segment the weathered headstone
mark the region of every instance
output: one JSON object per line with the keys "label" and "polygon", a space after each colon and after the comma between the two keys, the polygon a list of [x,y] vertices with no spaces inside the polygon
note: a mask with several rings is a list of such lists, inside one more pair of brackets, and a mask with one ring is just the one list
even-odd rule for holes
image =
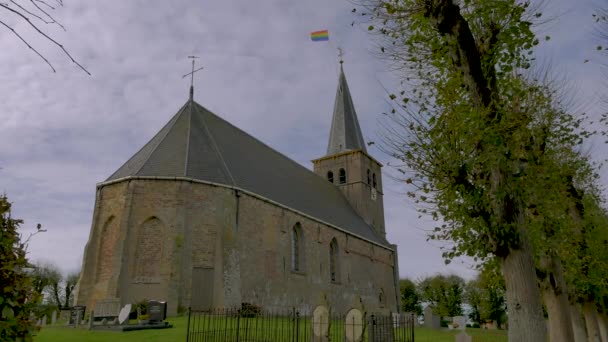
{"label": "weathered headstone", "polygon": [[363,315],[360,310],[355,309],[351,309],[347,314],[345,320],[345,332],[346,338],[348,342],[357,342],[361,341],[362,334],[363,330]]}
{"label": "weathered headstone", "polygon": [[325,306],[321,305],[317,306],[313,312],[313,319],[312,323],[313,327],[313,332],[314,336],[322,340],[327,338],[327,336],[329,325],[329,314],[328,310]]}
{"label": "weathered headstone", "polygon": [[121,308],[120,303],[120,299],[113,298],[115,299],[109,299],[101,300],[96,303],[94,311],[95,315],[94,318],[101,318],[101,319],[105,318],[110,321],[117,317]]}
{"label": "weathered headstone", "polygon": [[57,311],[53,311],[51,317],[51,324],[54,325],[56,324],[57,316]]}
{"label": "weathered headstone", "polygon": [[68,324],[72,325],[76,325],[80,324],[81,321],[83,321],[86,308],[86,306],[75,306],[71,307],[70,312]]}
{"label": "weathered headstone", "polygon": [[123,324],[128,320],[132,305],[131,304],[130,304],[125,305],[121,310],[118,316],[119,324]]}
{"label": "weathered headstone", "polygon": [[439,329],[440,327],[440,317],[436,316],[430,306],[427,306],[424,311],[424,323],[425,327],[433,329]]}
{"label": "weathered headstone", "polygon": [[468,335],[467,335],[465,331],[462,331],[462,332],[455,336],[455,342],[472,342],[472,337]]}
{"label": "weathered headstone", "polygon": [[466,326],[466,317],[462,316],[457,316],[453,317],[453,325],[455,325],[455,328],[461,330],[465,330]]}
{"label": "weathered headstone", "polygon": [[166,311],[167,307],[166,302],[155,301],[153,300],[148,302],[148,320],[151,322],[163,322],[166,317]]}
{"label": "weathered headstone", "polygon": [[44,316],[43,317],[41,321],[41,326],[46,326],[47,322],[47,317],[46,315]]}

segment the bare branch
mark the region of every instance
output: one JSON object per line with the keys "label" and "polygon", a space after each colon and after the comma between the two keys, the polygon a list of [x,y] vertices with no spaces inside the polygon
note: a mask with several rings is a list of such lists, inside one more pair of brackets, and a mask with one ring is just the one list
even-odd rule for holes
{"label": "bare branch", "polygon": [[[31,21],[28,17],[17,11],[5,5],[0,4],[0,7],[4,8],[14,13],[19,16],[23,19],[40,34],[48,40],[59,47],[64,53],[64,54],[68,56],[72,62],[78,66],[85,72],[89,75],[91,75],[89,71],[84,68],[81,64],[77,62],[61,44],[45,33],[41,30],[33,23]],[[25,42],[25,40],[20,36],[19,36],[21,40]],[[5,26],[10,28],[9,26],[3,23]],[[11,29],[16,35],[16,32],[11,28]],[[51,64],[45,59],[49,65]],[[52,71],[55,71],[54,67]],[[38,53],[41,57],[43,56]]]}
{"label": "bare branch", "polygon": [[14,33],[26,46],[32,50],[49,65],[53,72],[57,72],[56,71],[50,62],[41,54],[34,48],[21,36],[11,27],[2,21],[0,21],[0,25],[1,24],[6,27]]}
{"label": "bare branch", "polygon": [[56,23],[65,30],[65,28],[60,23],[55,20],[55,18],[39,6],[34,0],[30,0],[30,1],[37,9],[43,13],[51,20]]}
{"label": "bare branch", "polygon": [[49,17],[50,21],[45,19],[38,15],[30,11],[19,4],[13,0],[10,0],[11,4],[12,3],[21,9],[26,13],[34,17],[38,18],[38,19],[46,24],[56,24],[61,27],[64,31],[66,30],[64,26],[58,22],[51,16],[47,13],[43,11],[42,12],[46,14]]}

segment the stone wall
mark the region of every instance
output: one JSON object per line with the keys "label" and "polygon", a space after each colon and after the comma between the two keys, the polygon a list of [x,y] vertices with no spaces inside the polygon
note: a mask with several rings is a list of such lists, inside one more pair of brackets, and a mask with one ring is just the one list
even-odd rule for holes
{"label": "stone wall", "polygon": [[[99,186],[90,238],[85,249],[82,274],[78,287],[77,304],[93,308],[97,300],[120,297],[122,305],[148,299],[168,301],[168,314],[176,314],[179,305],[185,308],[200,303],[217,307],[231,307],[247,302],[269,307],[283,307],[326,304],[344,313],[351,307],[363,305],[369,310],[396,311],[395,282],[393,273],[394,257],[392,250],[377,246],[264,200],[230,188],[182,180],[133,179]],[[301,271],[292,271],[292,227],[300,222],[303,242]],[[331,281],[329,271],[329,243],[335,238],[338,245],[338,269],[336,282]]]}

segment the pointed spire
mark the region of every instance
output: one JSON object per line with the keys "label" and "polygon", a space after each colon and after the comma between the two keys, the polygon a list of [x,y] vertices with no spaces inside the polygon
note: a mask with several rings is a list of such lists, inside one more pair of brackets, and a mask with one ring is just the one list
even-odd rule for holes
{"label": "pointed spire", "polygon": [[344,74],[342,56],[340,56],[340,72],[337,92],[335,100],[332,123],[327,151],[327,155],[331,155],[350,150],[362,150],[366,152],[365,144],[346,79]]}

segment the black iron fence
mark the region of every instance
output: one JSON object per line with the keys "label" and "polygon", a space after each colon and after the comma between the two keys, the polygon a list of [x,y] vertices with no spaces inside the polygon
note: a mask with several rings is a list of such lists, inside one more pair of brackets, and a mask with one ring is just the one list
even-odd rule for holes
{"label": "black iron fence", "polygon": [[220,309],[200,311],[189,309],[187,335],[186,342],[326,342],[337,341],[360,342],[414,342],[414,324],[415,316],[411,314],[396,314],[386,315],[351,312],[345,315],[336,315],[327,310],[319,312],[301,312],[295,309],[287,310],[275,310],[271,311],[248,307],[239,309]]}

